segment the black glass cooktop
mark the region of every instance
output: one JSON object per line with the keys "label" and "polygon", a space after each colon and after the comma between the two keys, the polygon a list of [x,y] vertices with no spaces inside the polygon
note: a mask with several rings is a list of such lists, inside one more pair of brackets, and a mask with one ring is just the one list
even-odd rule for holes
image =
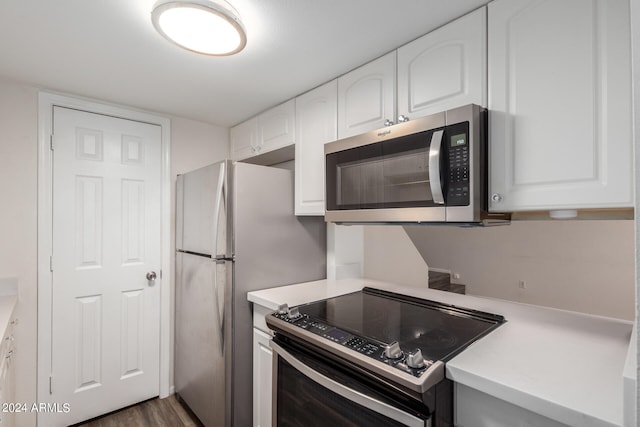
{"label": "black glass cooktop", "polygon": [[378,342],[383,345],[398,342],[401,348],[406,351],[421,350],[424,359],[434,361],[448,361],[474,341],[499,326],[505,320],[502,316],[467,309],[436,302],[364,287],[363,291],[324,300],[297,307],[301,316],[318,321],[331,327],[337,342],[346,333]]}

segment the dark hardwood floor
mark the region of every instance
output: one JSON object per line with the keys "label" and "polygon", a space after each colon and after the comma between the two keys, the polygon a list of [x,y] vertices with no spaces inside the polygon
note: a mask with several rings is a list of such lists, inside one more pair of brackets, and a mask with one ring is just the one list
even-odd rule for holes
{"label": "dark hardwood floor", "polygon": [[123,409],[89,421],[87,422],[75,425],[74,427],[186,427],[202,427],[202,425],[190,411],[181,405],[175,394],[163,399],[155,398]]}

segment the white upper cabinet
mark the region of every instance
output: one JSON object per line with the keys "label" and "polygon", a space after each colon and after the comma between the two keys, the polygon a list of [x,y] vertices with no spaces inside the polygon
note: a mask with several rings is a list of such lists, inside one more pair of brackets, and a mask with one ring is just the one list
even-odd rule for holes
{"label": "white upper cabinet", "polygon": [[487,107],[486,42],[486,8],[482,7],[402,47],[397,50],[397,97],[399,121],[432,114],[471,103]]}
{"label": "white upper cabinet", "polygon": [[290,145],[295,143],[295,100],[292,99],[284,103],[268,110],[258,116],[259,122],[258,128],[262,147],[260,151],[265,152],[270,151]]}
{"label": "white upper cabinet", "polygon": [[342,138],[381,128],[385,126],[468,104],[487,105],[486,42],[486,8],[482,7],[392,52],[338,78],[338,137]]}
{"label": "white upper cabinet", "polygon": [[488,63],[490,143],[490,211],[558,210],[563,209],[633,207],[632,178],[631,96],[629,7],[628,1],[612,0],[495,0],[488,5]]}
{"label": "white upper cabinet", "polygon": [[395,97],[396,75],[396,52],[394,51],[362,66],[338,78],[338,138],[342,138],[363,133],[380,128],[395,121],[395,111],[396,101]]}
{"label": "white upper cabinet", "polygon": [[297,97],[295,101],[296,107],[295,182],[295,215],[324,215],[325,186],[324,163],[324,144],[337,139],[337,81],[335,80]]}
{"label": "white upper cabinet", "polygon": [[295,140],[295,101],[293,99],[270,109],[253,118],[246,121],[232,128],[230,133],[231,160],[242,160],[257,155],[262,154],[294,144]]}
{"label": "white upper cabinet", "polygon": [[252,156],[256,154],[258,145],[258,118],[254,117],[230,129],[230,156],[232,160],[241,160]]}

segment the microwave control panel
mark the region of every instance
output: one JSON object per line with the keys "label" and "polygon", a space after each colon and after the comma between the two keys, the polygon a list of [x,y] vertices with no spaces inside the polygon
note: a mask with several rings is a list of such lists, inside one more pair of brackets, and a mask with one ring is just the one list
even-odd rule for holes
{"label": "microwave control panel", "polygon": [[447,148],[448,156],[446,160],[448,164],[448,184],[446,200],[447,205],[452,206],[467,206],[470,202],[470,160],[468,133],[454,133],[447,136],[448,147]]}

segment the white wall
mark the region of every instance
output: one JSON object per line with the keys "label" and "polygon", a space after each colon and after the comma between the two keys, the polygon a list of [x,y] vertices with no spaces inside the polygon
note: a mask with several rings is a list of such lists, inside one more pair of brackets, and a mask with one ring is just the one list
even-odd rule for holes
{"label": "white wall", "polygon": [[364,277],[404,285],[420,287],[428,287],[428,275],[429,267],[410,239],[402,226],[364,226]]}
{"label": "white wall", "polygon": [[[602,221],[514,221],[511,225],[472,229],[452,227],[406,226],[406,232],[430,267],[449,270],[461,274],[459,282],[467,285],[467,293],[631,320],[635,317],[635,287],[634,222],[630,220]],[[525,290],[518,287],[520,279],[526,281]]]}
{"label": "white wall", "polygon": [[[19,323],[15,330],[16,348],[15,366],[16,370],[16,402],[36,403],[36,360],[37,292],[37,143],[37,89],[0,80],[0,277],[18,277],[18,302],[16,313]],[[35,425],[35,414],[17,417],[18,426]]]}
{"label": "white wall", "polygon": [[[0,278],[16,276],[19,282],[17,314],[19,324],[15,331],[16,343],[16,402],[36,403],[37,284],[37,135],[38,89],[10,81],[0,79]],[[171,118],[172,134],[172,185],[175,185],[175,175],[226,157],[228,153],[228,129],[179,118]],[[17,427],[35,426],[35,414],[20,415],[16,419]],[[174,239],[172,235],[172,252]]]}

